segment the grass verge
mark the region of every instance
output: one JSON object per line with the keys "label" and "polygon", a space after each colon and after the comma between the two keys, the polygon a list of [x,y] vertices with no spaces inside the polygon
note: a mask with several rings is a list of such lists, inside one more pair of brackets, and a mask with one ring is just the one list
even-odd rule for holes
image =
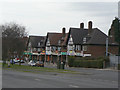
{"label": "grass verge", "polygon": [[[9,68],[7,64],[4,64],[3,67],[3,69],[8,69],[20,71],[27,72],[39,73],[44,72],[51,72],[64,73],[78,74],[80,74],[80,72],[73,71],[69,70],[66,70],[64,69],[65,70],[61,69],[52,68],[42,67],[35,67],[22,65],[18,65],[14,64],[15,65],[10,65],[10,66]],[[81,72],[81,74],[82,74],[82,73]]]}

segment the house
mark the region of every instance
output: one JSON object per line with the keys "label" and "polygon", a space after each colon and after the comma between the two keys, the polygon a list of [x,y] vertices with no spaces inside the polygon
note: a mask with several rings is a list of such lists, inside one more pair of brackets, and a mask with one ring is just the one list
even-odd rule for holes
{"label": "house", "polygon": [[46,61],[56,62],[54,63],[56,63],[58,59],[59,56],[61,56],[61,52],[67,52],[66,43],[67,39],[66,35],[67,37],[67,33],[65,33],[65,28],[63,28],[62,31],[62,33],[49,33],[48,31],[46,38],[45,44],[46,48],[45,51],[46,49]]}
{"label": "house", "polygon": [[108,38],[108,36],[101,31],[101,30],[97,28],[93,28],[92,25],[92,21],[90,21],[88,22],[88,26],[87,30],[85,27],[84,29],[84,23],[82,23],[80,24],[80,28],[70,28],[69,31],[67,42],[67,54],[71,56],[80,56],[84,57],[88,56],[95,57],[105,56],[106,50],[106,38]]}
{"label": "house", "polygon": [[[36,55],[35,59],[40,59],[41,60],[45,58],[45,43],[46,36],[29,36],[28,42],[27,45],[27,52],[32,53],[29,55]],[[44,56],[42,56],[43,54]],[[40,57],[37,57],[38,56]]]}

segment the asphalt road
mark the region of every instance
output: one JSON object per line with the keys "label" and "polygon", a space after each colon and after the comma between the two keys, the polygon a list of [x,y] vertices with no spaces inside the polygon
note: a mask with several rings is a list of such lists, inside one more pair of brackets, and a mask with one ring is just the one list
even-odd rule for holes
{"label": "asphalt road", "polygon": [[38,74],[36,73],[21,72],[10,70],[3,70],[2,76],[2,87],[5,88],[118,88],[118,73],[117,71],[105,70],[86,69],[82,69],[76,68],[78,69],[72,68],[70,68],[76,70],[82,73],[80,74],[67,74],[63,73],[47,72],[42,72]]}

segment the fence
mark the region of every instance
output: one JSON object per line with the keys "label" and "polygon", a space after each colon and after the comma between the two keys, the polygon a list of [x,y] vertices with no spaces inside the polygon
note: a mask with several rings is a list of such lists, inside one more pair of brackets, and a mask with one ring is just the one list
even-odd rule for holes
{"label": "fence", "polygon": [[109,56],[110,62],[110,67],[118,68],[116,67],[118,67],[118,64],[120,64],[120,56],[112,55]]}

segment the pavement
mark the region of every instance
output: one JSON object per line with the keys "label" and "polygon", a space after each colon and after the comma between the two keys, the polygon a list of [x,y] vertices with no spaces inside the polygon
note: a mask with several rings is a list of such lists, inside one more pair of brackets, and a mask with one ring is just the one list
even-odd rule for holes
{"label": "pavement", "polygon": [[[12,70],[3,70],[2,76],[2,87],[5,88],[118,88],[118,73],[117,71],[109,70],[92,69],[84,68],[74,68],[64,67],[67,69],[77,71],[82,73],[80,74],[69,74],[65,73],[47,72],[36,73],[24,72],[20,72]],[[45,67],[56,68],[56,65],[50,65],[52,64],[47,65],[46,63]]]}

